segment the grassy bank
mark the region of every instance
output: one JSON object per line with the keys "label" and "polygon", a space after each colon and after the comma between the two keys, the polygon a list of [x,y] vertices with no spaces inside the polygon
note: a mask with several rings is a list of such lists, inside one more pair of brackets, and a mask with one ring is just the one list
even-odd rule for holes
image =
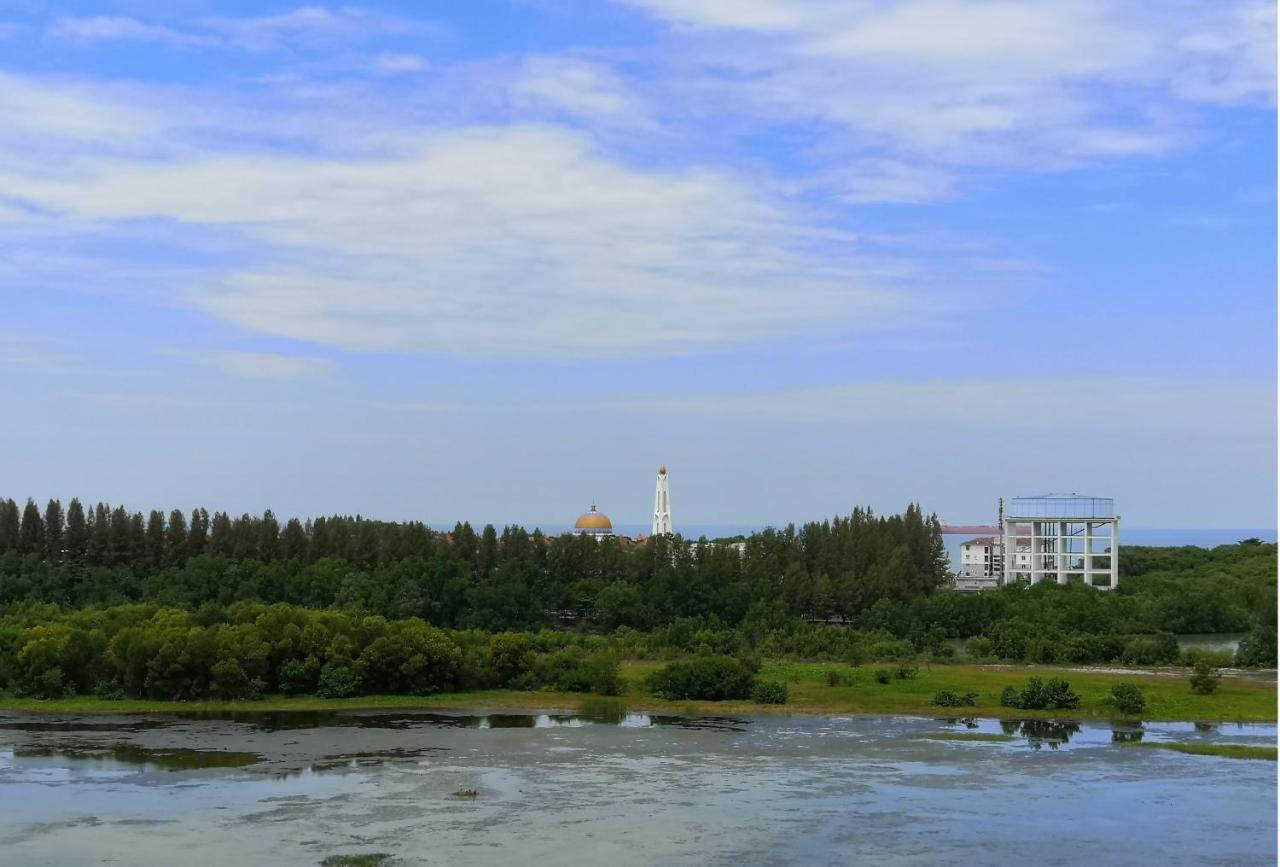
{"label": "grassy bank", "polygon": [[[1008,718],[1048,717],[1082,719],[1108,719],[1117,717],[1108,701],[1112,684],[1133,682],[1143,690],[1147,701],[1146,719],[1168,721],[1201,721],[1276,722],[1276,684],[1241,678],[1224,678],[1216,694],[1204,696],[1191,693],[1187,678],[1138,672],[1083,671],[1044,666],[936,665],[921,668],[915,678],[876,683],[875,670],[892,666],[874,664],[858,667],[827,663],[766,663],[759,674],[764,679],[788,682],[789,700],[785,706],[767,706],[745,701],[707,702],[672,702],[652,698],[643,688],[643,676],[661,666],[661,662],[625,662],[621,670],[629,685],[625,700],[630,709],[688,715],[736,715],[785,713],[1003,717]],[[0,698],[0,711],[73,712],[283,711],[413,708],[477,708],[497,710],[575,711],[584,698],[583,694],[489,690],[421,696],[364,696],[348,699],[273,696],[259,701],[219,701],[175,702],[140,700],[109,701],[88,697],[51,701]],[[1082,700],[1079,709],[1071,711],[1026,711],[1000,707],[999,694],[1006,685],[1022,686],[1030,676],[1065,678]],[[930,699],[941,690],[978,693],[977,704],[973,708],[948,709],[931,706]],[[828,686],[829,671],[848,677],[848,685]]]}

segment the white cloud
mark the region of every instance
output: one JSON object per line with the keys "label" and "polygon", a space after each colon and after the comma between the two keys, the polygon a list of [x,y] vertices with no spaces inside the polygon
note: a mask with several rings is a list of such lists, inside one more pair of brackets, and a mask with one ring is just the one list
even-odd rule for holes
{"label": "white cloud", "polygon": [[224,350],[202,349],[172,349],[165,353],[209,366],[231,375],[245,378],[275,380],[291,380],[319,378],[329,373],[334,365],[331,360],[322,358]]}
{"label": "white cloud", "polygon": [[805,217],[724,174],[698,170],[641,170],[607,158],[583,136],[546,126],[473,127],[424,135],[406,152],[365,159],[268,155],[101,160],[86,152],[56,176],[0,170],[0,189],[11,199],[65,221],[69,232],[155,222],[200,237],[209,232],[241,239],[241,261],[187,277],[174,303],[191,303],[249,330],[362,350],[443,351],[462,354],[584,356],[683,352],[798,333],[816,328],[883,324],[913,309],[910,301],[869,275],[848,237],[816,227]]}
{"label": "white cloud", "polygon": [[697,94],[707,110],[741,112],[778,121],[823,122],[831,126],[827,139],[843,130],[845,151],[864,151],[870,145],[900,161],[1010,164],[1022,167],[1056,168],[1085,158],[1154,153],[1182,142],[1186,100],[1271,103],[1275,94],[1275,4],[1259,0],[1205,4],[1182,2],[1115,3],[1104,0],[898,0],[751,0],[621,0],[670,21],[684,38],[672,69],[673,91]]}
{"label": "white cloud", "polygon": [[96,16],[83,18],[60,18],[50,28],[51,35],[57,38],[84,41],[100,41],[123,40],[153,42],[182,46],[208,44],[209,40],[165,26],[149,24],[133,18],[109,16]]}
{"label": "white cloud", "polygon": [[146,22],[135,18],[116,16],[66,17],[54,21],[48,33],[56,38],[89,42],[120,40],[157,42],[171,45],[231,48],[259,52],[346,47],[388,37],[436,37],[437,29],[421,22],[356,7],[329,8],[316,6],[306,6],[276,15],[240,17],[210,17],[186,20],[179,27]]}
{"label": "white cloud", "polygon": [[619,76],[603,66],[572,58],[543,56],[527,59],[511,87],[511,94],[515,102],[549,106],[581,117],[612,122],[619,121],[637,123],[647,120],[648,110]]}

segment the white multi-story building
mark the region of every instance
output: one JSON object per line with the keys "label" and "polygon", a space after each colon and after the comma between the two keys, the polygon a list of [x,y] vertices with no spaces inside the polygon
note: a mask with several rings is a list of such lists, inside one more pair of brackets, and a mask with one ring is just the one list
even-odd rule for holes
{"label": "white multi-story building", "polygon": [[1003,582],[1026,580],[1033,584],[1047,579],[1061,584],[1078,581],[1104,590],[1118,587],[1119,521],[1112,498],[1087,497],[1075,494],[1047,494],[1042,496],[1014,498],[1002,516]]}
{"label": "white multi-story building", "polygon": [[999,586],[1001,576],[999,547],[1001,542],[995,537],[978,537],[962,543],[960,547],[960,569],[956,576],[954,585],[957,590],[970,590],[974,591],[994,588]]}

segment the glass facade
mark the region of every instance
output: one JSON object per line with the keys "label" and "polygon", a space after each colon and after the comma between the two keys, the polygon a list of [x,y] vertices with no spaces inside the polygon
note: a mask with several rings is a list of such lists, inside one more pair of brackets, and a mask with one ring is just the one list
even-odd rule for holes
{"label": "glass facade", "polygon": [[1085,518],[1108,519],[1114,517],[1114,502],[1112,498],[1104,498],[1075,495],[1051,495],[1012,498],[1006,511],[1006,516],[1013,518],[1070,518],[1081,519]]}

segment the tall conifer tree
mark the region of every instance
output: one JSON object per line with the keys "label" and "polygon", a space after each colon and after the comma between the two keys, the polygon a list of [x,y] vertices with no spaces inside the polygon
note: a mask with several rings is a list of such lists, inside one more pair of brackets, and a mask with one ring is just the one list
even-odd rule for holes
{"label": "tall conifer tree", "polygon": [[45,547],[46,555],[52,560],[58,561],[63,558],[65,546],[64,519],[63,509],[59,500],[51,499],[47,504],[44,517],[45,533]]}
{"label": "tall conifer tree", "polygon": [[88,527],[82,504],[77,498],[73,498],[69,504],[67,512],[66,535],[66,547],[68,557],[75,561],[82,561],[85,556],[88,540]]}
{"label": "tall conifer tree", "polygon": [[32,498],[28,498],[22,514],[21,524],[18,548],[22,553],[44,553],[44,527],[43,520],[38,507]]}

